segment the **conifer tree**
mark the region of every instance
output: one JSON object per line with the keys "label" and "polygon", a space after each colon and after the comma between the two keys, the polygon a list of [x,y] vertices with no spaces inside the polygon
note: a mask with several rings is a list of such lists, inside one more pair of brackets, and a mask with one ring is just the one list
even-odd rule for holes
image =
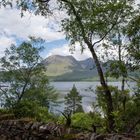
{"label": "conifer tree", "polygon": [[82,96],[78,94],[80,93],[78,92],[76,87],[74,84],[71,90],[65,97],[65,106],[66,104],[65,110],[66,112],[69,111],[73,113],[79,112],[83,112],[83,109],[81,103],[82,105]]}

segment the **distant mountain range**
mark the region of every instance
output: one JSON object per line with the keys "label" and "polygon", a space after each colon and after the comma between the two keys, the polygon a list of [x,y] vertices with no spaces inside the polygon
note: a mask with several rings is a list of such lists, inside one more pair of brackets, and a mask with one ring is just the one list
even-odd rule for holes
{"label": "distant mountain range", "polygon": [[97,77],[97,73],[96,69],[95,64],[92,58],[89,58],[85,60],[80,61],[76,60],[73,56],[67,56],[53,55],[51,56],[50,56],[44,60],[43,59],[43,64],[44,64],[47,70],[46,74],[47,74],[50,79],[57,81],[70,81],[81,80],[85,80]]}

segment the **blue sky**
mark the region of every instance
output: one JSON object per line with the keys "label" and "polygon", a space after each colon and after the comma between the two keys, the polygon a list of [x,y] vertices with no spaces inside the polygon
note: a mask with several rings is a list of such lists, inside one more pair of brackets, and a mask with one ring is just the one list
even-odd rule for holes
{"label": "blue sky", "polygon": [[5,8],[1,8],[0,11],[0,57],[4,56],[4,51],[5,49],[10,47],[11,44],[14,44],[19,45],[22,41],[27,40],[29,36],[32,36],[39,37],[45,40],[46,42],[44,46],[44,50],[41,54],[43,58],[45,58],[51,55],[57,55],[55,54],[62,55],[72,55],[77,59],[81,60],[87,58],[91,56],[87,49],[84,53],[85,54],[81,54],[80,45],[76,43],[76,50],[74,54],[72,54],[69,50],[69,44],[67,40],[65,40],[65,36],[63,32],[60,32],[60,20],[66,15],[63,13],[59,13],[57,10],[52,17],[45,18],[41,16],[36,16],[30,13],[26,12],[25,11],[24,16],[22,19],[20,14],[20,10],[16,9]]}

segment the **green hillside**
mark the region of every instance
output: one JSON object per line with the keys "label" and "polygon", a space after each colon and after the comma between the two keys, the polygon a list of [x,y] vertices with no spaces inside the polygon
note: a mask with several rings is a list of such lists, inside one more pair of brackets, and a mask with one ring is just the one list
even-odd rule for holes
{"label": "green hillside", "polygon": [[90,58],[82,61],[78,61],[72,56],[66,56],[54,55],[45,59],[43,62],[46,68],[46,73],[51,80],[58,81],[67,81],[84,80],[92,77],[97,77],[97,73],[95,67],[95,65],[92,59]]}

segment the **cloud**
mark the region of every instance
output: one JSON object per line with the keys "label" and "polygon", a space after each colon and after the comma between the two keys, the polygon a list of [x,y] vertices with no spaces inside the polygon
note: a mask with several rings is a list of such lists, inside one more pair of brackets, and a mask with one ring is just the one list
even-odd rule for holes
{"label": "cloud", "polygon": [[[67,44],[65,44],[61,47],[55,48],[50,50],[46,57],[53,55],[60,55],[64,56],[71,55],[76,59],[78,60],[82,60],[86,59],[90,57],[92,57],[90,50],[85,46],[85,48],[82,54],[81,51],[81,47],[79,43],[76,43],[74,49],[73,54],[70,50],[71,48],[72,47]],[[117,60],[119,59],[118,52],[118,46],[113,46],[110,44],[111,46],[110,47],[106,49],[102,44],[103,42],[101,42],[99,46],[95,46],[95,48],[94,48],[96,53],[98,57],[101,61],[113,60]],[[126,48],[122,48],[121,53],[124,58],[127,53],[125,49]],[[104,43],[108,43],[107,42],[105,39]],[[126,44],[125,41],[124,43]],[[125,61],[125,58],[124,59]]]}
{"label": "cloud", "polygon": [[[46,42],[52,42],[56,40],[63,39],[65,38],[64,34],[62,32],[58,32],[59,28],[60,30],[59,23],[60,17],[63,17],[63,15],[59,15],[59,17],[57,11],[55,16],[46,18],[38,15],[39,16],[36,16],[28,12],[26,12],[24,13],[24,17],[21,18],[21,15],[20,10],[16,9],[4,8],[0,8],[0,57],[4,55],[4,50],[10,46],[12,44],[16,44],[16,41],[17,43],[19,39],[23,40],[27,40],[29,36],[41,37],[42,38],[46,40]],[[57,16],[59,20],[56,19]]]}
{"label": "cloud", "polygon": [[45,18],[41,16],[36,16],[28,12],[25,12],[23,17],[21,19],[20,10],[7,8],[1,8],[0,11],[0,33],[4,33],[9,36],[13,36],[13,35],[20,38],[27,39],[29,35],[30,36],[40,37],[42,38],[49,42],[50,41],[61,39],[62,39],[65,37],[63,33],[61,32],[57,32],[56,29],[56,21],[55,23],[53,17],[47,18]]}
{"label": "cloud", "polygon": [[64,44],[62,47],[51,49],[53,50],[50,50],[46,57],[53,55],[63,55],[64,56],[71,55],[77,59],[78,60],[83,60],[87,58],[91,57],[91,54],[89,50],[87,49],[86,48],[82,54],[81,52],[81,48],[79,44],[77,42],[75,46],[75,51],[72,52],[74,53],[70,52],[70,46],[68,44]]}

